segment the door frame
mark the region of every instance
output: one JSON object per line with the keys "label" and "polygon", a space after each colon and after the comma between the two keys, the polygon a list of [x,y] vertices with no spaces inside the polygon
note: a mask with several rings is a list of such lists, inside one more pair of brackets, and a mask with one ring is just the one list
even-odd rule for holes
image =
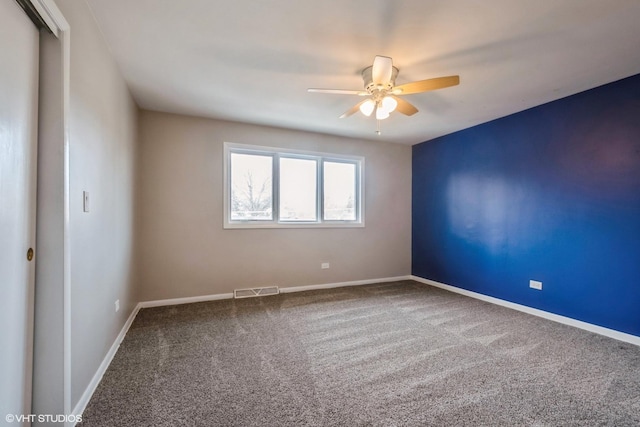
{"label": "door frame", "polygon": [[[39,110],[55,111],[62,122],[62,133],[56,143],[63,150],[62,165],[56,165],[62,169],[63,179],[62,185],[63,201],[63,229],[61,242],[56,242],[58,247],[62,246],[63,260],[62,276],[63,292],[63,306],[58,308],[63,314],[63,367],[63,414],[72,415],[71,390],[71,279],[70,226],[69,215],[70,209],[69,184],[69,148],[70,144],[69,129],[70,105],[70,26],[62,13],[53,0],[29,0],[32,5],[51,32],[59,41],[59,48],[58,55],[62,66],[61,79],[58,83],[63,103],[45,103],[39,101]],[[67,421],[64,426],[71,426],[76,424]]]}

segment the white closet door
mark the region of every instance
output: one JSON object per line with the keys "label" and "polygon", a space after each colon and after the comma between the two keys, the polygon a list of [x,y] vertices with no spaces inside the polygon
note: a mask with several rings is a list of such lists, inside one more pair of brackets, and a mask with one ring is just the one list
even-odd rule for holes
{"label": "white closet door", "polygon": [[39,54],[39,34],[35,26],[16,2],[12,0],[1,0],[0,5],[0,290],[0,424],[9,421],[8,416],[30,413],[31,388],[33,319],[33,287],[35,258],[29,262],[27,255],[30,248],[35,249],[35,227],[36,173]]}

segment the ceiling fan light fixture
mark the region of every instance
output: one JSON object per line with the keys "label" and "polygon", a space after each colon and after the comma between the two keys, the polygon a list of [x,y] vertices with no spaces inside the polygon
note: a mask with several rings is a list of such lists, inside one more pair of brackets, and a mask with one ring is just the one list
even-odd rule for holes
{"label": "ceiling fan light fixture", "polygon": [[368,117],[371,115],[375,107],[375,103],[372,99],[368,99],[362,103],[359,108],[362,113],[363,114]]}
{"label": "ceiling fan light fixture", "polygon": [[309,92],[356,95],[368,98],[357,103],[339,117],[342,118],[349,117],[359,110],[367,117],[371,116],[374,110],[378,125],[377,133],[380,134],[379,128],[381,120],[388,118],[392,112],[396,111],[407,116],[411,116],[417,113],[418,109],[408,101],[404,100],[402,96],[431,91],[458,85],[461,79],[456,75],[414,81],[396,86],[396,78],[399,72],[398,68],[393,65],[392,58],[378,55],[374,59],[373,65],[363,69],[361,73],[365,90],[325,89],[310,88]]}

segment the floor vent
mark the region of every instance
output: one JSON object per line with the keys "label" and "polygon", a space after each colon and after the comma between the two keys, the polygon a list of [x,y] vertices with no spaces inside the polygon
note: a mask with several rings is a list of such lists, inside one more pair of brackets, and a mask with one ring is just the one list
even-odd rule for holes
{"label": "floor vent", "polygon": [[262,296],[275,295],[279,294],[279,290],[277,286],[268,287],[245,289],[240,289],[234,290],[234,298],[242,298],[255,297]]}

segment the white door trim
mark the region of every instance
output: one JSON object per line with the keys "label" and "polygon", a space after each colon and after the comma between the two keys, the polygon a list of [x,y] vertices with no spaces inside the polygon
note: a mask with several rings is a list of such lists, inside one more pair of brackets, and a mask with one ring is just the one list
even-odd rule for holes
{"label": "white door trim", "polygon": [[[53,0],[29,0],[52,32],[61,41],[63,70],[62,74],[62,112],[64,148],[63,160],[64,178],[64,193],[63,248],[63,294],[63,362],[63,399],[64,413],[70,415],[72,410],[71,393],[71,287],[70,227],[69,216],[70,208],[69,185],[69,131],[70,85],[70,26],[60,10]],[[66,422],[64,426],[70,426],[76,423]]]}

